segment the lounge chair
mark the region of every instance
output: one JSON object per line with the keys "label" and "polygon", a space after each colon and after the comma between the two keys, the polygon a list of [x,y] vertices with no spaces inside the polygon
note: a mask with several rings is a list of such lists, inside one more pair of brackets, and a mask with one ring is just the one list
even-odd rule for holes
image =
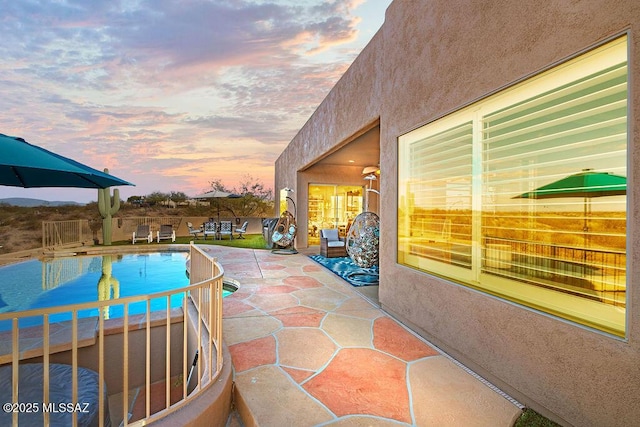
{"label": "lounge chair", "polygon": [[133,232],[132,237],[132,244],[134,244],[138,241],[146,240],[149,243],[151,243],[153,239],[153,236],[151,231],[149,225],[138,225],[136,231]]}
{"label": "lounge chair", "polygon": [[170,225],[161,225],[159,231],[157,231],[157,241],[159,244],[160,240],[168,239],[171,239],[172,242],[175,242],[176,237],[172,225],[168,224]]}
{"label": "lounge chair", "polygon": [[338,257],[347,257],[345,238],[339,238],[338,229],[334,228],[332,229],[322,229],[320,232],[320,255],[321,255],[327,258]]}
{"label": "lounge chair", "polygon": [[248,221],[245,221],[241,227],[237,227],[236,225],[234,232],[239,235],[238,236],[237,238],[242,239],[244,239],[244,235],[246,232],[247,227],[248,225]]}
{"label": "lounge chair", "polygon": [[221,240],[223,235],[229,235],[231,240],[232,238],[233,240],[232,227],[232,222],[230,221],[222,221],[221,220],[220,225],[219,234]]}
{"label": "lounge chair", "polygon": [[190,235],[197,239],[199,238],[199,234],[202,233],[203,233],[203,228],[193,228],[193,224],[191,222],[187,222],[188,231]]}
{"label": "lounge chair", "polygon": [[215,222],[205,222],[204,224],[204,228],[203,233],[205,241],[208,235],[213,235],[213,237],[214,241],[217,237],[217,223]]}

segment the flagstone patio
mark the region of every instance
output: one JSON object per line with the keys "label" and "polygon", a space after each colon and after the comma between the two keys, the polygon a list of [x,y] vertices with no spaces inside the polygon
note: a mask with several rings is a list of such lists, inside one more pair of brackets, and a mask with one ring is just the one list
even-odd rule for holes
{"label": "flagstone patio", "polygon": [[216,256],[225,270],[225,278],[235,279],[241,286],[233,295],[225,298],[223,316],[225,341],[231,353],[234,371],[236,409],[244,425],[277,426],[368,426],[511,426],[522,412],[521,407],[464,370],[447,356],[397,322],[346,282],[302,254],[277,255],[265,250],[236,249],[212,246],[205,249],[212,255]]}

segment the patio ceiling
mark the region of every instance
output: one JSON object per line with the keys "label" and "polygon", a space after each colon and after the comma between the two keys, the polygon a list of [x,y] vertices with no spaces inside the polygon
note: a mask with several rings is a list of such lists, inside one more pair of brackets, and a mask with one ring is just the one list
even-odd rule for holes
{"label": "patio ceiling", "polygon": [[310,167],[318,165],[333,165],[365,167],[368,166],[378,165],[380,161],[380,149],[379,126],[376,126],[355,139],[310,165]]}

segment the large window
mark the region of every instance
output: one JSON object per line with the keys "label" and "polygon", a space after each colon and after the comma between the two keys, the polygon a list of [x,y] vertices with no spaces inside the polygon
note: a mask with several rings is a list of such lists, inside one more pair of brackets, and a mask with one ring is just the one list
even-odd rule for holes
{"label": "large window", "polygon": [[398,262],[441,276],[561,317],[620,336],[625,336],[626,277],[627,75],[627,37],[622,37],[486,99],[404,135],[399,138]]}

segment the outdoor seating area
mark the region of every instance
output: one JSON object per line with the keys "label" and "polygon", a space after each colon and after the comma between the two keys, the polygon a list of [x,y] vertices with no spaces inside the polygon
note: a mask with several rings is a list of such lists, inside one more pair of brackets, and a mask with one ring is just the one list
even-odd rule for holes
{"label": "outdoor seating area", "polygon": [[234,229],[231,220],[223,220],[219,222],[210,221],[204,222],[202,229],[198,230],[193,230],[191,226],[189,228],[190,234],[198,233],[202,233],[206,241],[208,236],[212,236],[214,240],[222,240],[224,236],[228,236],[230,241],[234,239],[233,233],[237,233],[239,238],[245,238],[241,236],[247,231],[248,221],[244,221],[243,227]]}
{"label": "outdoor seating area", "polygon": [[223,236],[228,236],[231,240],[233,239],[232,228],[232,222],[230,221],[220,221],[220,225],[219,229],[218,234],[219,239],[223,240]]}
{"label": "outdoor seating area", "polygon": [[235,227],[234,232],[235,233],[237,234],[237,238],[240,239],[244,239],[244,234],[246,233],[248,224],[248,221],[245,221],[241,227]]}
{"label": "outdoor seating area", "polygon": [[138,225],[136,231],[133,232],[132,239],[132,244],[134,244],[138,241],[147,241],[147,243],[151,243],[153,240],[153,236],[149,224],[143,225]]}
{"label": "outdoor seating area", "polygon": [[209,221],[204,223],[203,230],[204,239],[206,240],[208,235],[209,236],[213,236],[214,241],[217,237],[217,234],[218,230],[216,222]]}
{"label": "outdoor seating area", "polygon": [[338,229],[322,229],[320,232],[320,255],[321,255],[327,258],[340,257],[345,257],[347,256],[345,239],[339,236]]}
{"label": "outdoor seating area", "polygon": [[187,222],[187,224],[189,235],[193,236],[195,238],[193,239],[198,239],[200,234],[204,232],[203,227],[198,228],[194,228],[192,223],[191,222]]}
{"label": "outdoor seating area", "polygon": [[174,230],[172,225],[168,224],[165,224],[160,226],[160,230],[157,231],[157,240],[158,244],[161,240],[171,240],[171,242],[175,242],[176,238],[175,230]]}

